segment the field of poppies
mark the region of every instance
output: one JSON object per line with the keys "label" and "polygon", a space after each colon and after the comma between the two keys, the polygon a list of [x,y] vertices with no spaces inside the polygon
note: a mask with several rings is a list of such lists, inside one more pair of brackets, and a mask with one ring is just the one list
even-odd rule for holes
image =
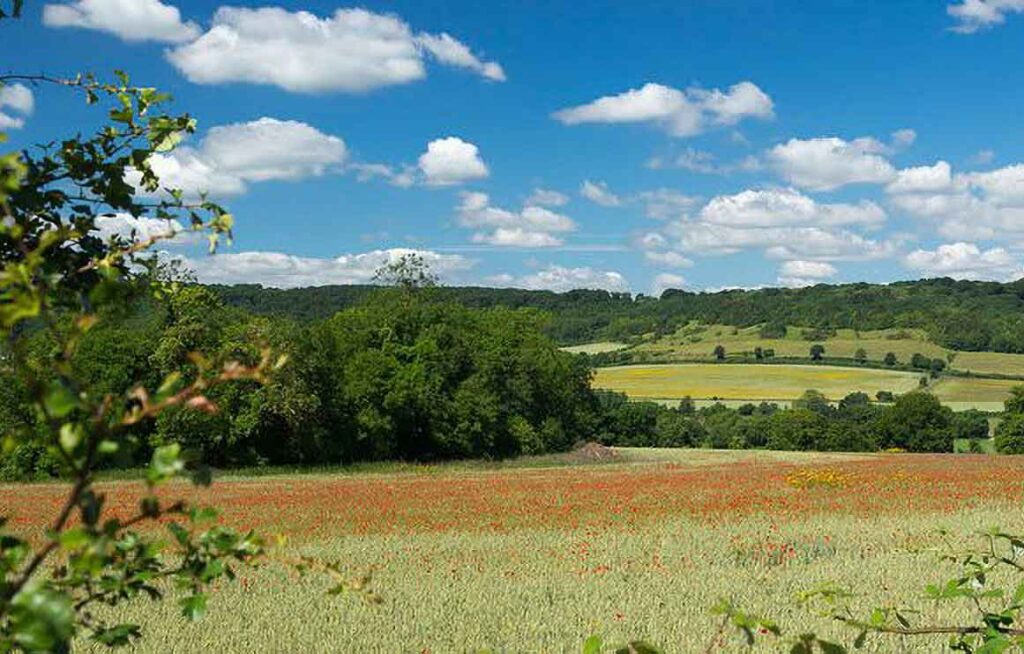
{"label": "field of poppies", "polygon": [[[224,522],[285,536],[274,557],[289,558],[299,554],[340,562],[355,577],[370,572],[378,602],[367,602],[359,594],[327,596],[325,580],[272,562],[220,589],[210,607],[211,620],[183,625],[173,603],[139,603],[118,609],[145,627],[142,651],[476,651],[577,651],[588,634],[600,634],[608,641],[641,637],[673,651],[730,651],[741,642],[716,640],[717,622],[708,610],[723,597],[790,627],[840,635],[843,629],[795,605],[795,593],[829,580],[858,590],[855,607],[916,602],[927,620],[953,620],[956,607],[931,605],[920,596],[923,585],[947,578],[932,548],[938,527],[949,528],[957,539],[996,524],[1022,531],[1024,461],[1014,457],[974,455],[855,455],[677,450],[616,450],[610,458],[566,459],[562,465],[488,469],[436,466],[395,472],[226,478],[199,492],[182,485],[166,491],[220,506]],[[37,534],[61,499],[60,484],[0,485],[0,503],[18,531]],[[868,641],[867,651],[937,651],[941,641]],[[106,483],[112,502],[127,513],[137,500],[136,481]]]}

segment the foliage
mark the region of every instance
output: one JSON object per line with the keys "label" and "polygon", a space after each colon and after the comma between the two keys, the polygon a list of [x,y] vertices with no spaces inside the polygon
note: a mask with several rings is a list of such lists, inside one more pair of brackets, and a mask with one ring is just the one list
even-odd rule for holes
{"label": "foliage", "polygon": [[1011,414],[999,424],[994,437],[995,446],[997,451],[1004,454],[1024,454],[1024,414]]}
{"label": "foliage", "polygon": [[[949,650],[972,653],[989,654],[1024,647],[1024,629],[1021,625],[1024,609],[1024,582],[1014,582],[1024,570],[1024,537],[994,529],[978,534],[979,546],[965,551],[955,548],[948,540],[946,532],[939,532],[948,551],[940,558],[958,566],[958,575],[943,582],[927,585],[924,596],[935,603],[959,603],[969,609],[970,620],[954,624],[913,624],[917,608],[900,606],[877,606],[866,616],[860,616],[849,606],[855,594],[834,584],[826,584],[799,594],[799,603],[815,610],[822,616],[846,625],[856,634],[848,645],[821,639],[812,633],[804,633],[788,638],[792,643],[791,652],[809,654],[818,651],[828,654],[842,654],[864,647],[868,639],[948,635]],[[769,620],[748,616],[730,603],[724,601],[714,608],[714,613],[726,616],[726,622],[739,630],[748,644],[754,644],[757,632],[783,638],[782,630]]]}
{"label": "foliage", "polygon": [[[180,445],[171,442],[151,450],[144,481],[146,490],[133,516],[113,517],[106,509],[107,495],[94,486],[97,470],[138,446],[135,428],[175,406],[206,413],[217,409],[208,396],[211,389],[240,380],[263,381],[271,365],[265,352],[253,366],[225,360],[220,366],[193,353],[189,375],[169,374],[150,390],[132,375],[95,375],[76,364],[84,342],[123,307],[144,296],[164,293],[166,287],[147,274],[155,263],[144,251],[166,235],[139,242],[122,236],[100,238],[96,217],[116,211],[168,220],[183,216],[193,229],[208,231],[212,246],[232,229],[232,217],[210,201],[187,205],[177,191],[167,191],[165,199],[144,205],[127,180],[134,175],[146,193],[157,193],[160,183],[149,164],[151,155],[171,149],[196,123],[191,117],[158,113],[167,96],[149,88],[131,86],[127,76],[119,72],[117,84],[101,83],[92,78],[0,77],[0,84],[14,80],[61,86],[83,94],[90,105],[108,97],[112,104],[107,123],[90,137],[73,137],[37,150],[0,156],[0,326],[5,344],[0,365],[5,379],[0,420],[5,466],[45,467],[69,479],[68,493],[47,530],[31,543],[7,531],[0,517],[0,651],[68,651],[72,639],[83,635],[107,647],[127,644],[142,635],[136,623],[107,623],[91,614],[96,604],[116,605],[140,596],[160,599],[169,587],[177,590],[182,614],[190,620],[203,616],[211,586],[235,577],[235,569],[261,555],[264,546],[256,535],[207,524],[216,512],[158,498],[156,488],[186,470]],[[167,544],[139,529],[143,524],[164,522],[171,538]],[[192,471],[196,483],[208,482],[208,476],[200,467]]]}
{"label": "foliage", "polygon": [[[670,289],[657,298],[583,289],[566,293],[513,289],[455,288],[443,290],[446,298],[477,308],[498,306],[537,308],[551,313],[554,318],[547,326],[548,333],[559,343],[566,344],[670,334],[691,321],[747,327],[758,326],[774,338],[784,338],[786,325],[807,325],[815,339],[836,329],[870,330],[896,328],[925,330],[931,340],[948,349],[1024,353],[1024,280],[1004,284],[941,278],[883,285],[862,283],[786,289],[729,290],[706,294]],[[306,319],[325,318],[362,300],[374,290],[368,287],[336,286],[287,290],[265,289],[251,284],[216,289],[229,304],[262,313]]]}

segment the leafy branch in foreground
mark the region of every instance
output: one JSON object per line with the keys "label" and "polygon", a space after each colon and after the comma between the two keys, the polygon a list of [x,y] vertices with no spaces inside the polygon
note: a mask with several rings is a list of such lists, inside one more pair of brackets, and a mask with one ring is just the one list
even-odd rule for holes
{"label": "leafy branch in foreground", "polygon": [[[249,564],[265,552],[260,537],[211,523],[217,512],[158,497],[157,488],[186,471],[186,458],[176,442],[156,447],[140,442],[133,427],[174,407],[206,412],[218,411],[206,394],[213,387],[238,382],[260,383],[285,362],[264,351],[255,363],[213,362],[194,352],[185,371],[172,372],[154,390],[137,383],[116,392],[95,390],[74,366],[77,347],[90,330],[142,296],[174,293],[173,285],[158,281],[156,257],[147,252],[156,242],[175,236],[184,220],[191,229],[208,233],[212,249],[223,235],[230,237],[233,220],[225,210],[204,198],[188,202],[180,191],[160,188],[151,157],[171,149],[196,126],[193,118],[156,112],[169,97],[151,88],[133,86],[121,72],[116,84],[101,83],[91,77],[0,76],[0,85],[14,82],[56,86],[82,92],[90,105],[105,97],[113,102],[106,122],[90,137],[77,136],[41,146],[37,150],[0,155],[0,378],[16,379],[26,388],[36,419],[33,427],[0,435],[0,445],[6,451],[29,441],[46,448],[71,486],[44,534],[13,533],[0,516],[0,651],[69,651],[72,640],[83,635],[106,646],[125,645],[141,635],[141,627],[131,623],[108,624],[95,610],[141,596],[157,599],[176,589],[183,616],[195,620],[203,615],[212,583],[234,578],[236,566]],[[130,449],[153,448],[144,482],[146,491],[135,511],[123,516],[107,507],[105,492],[95,486],[96,472]],[[107,234],[103,219],[117,213],[164,222],[168,232],[139,241],[134,234]],[[44,353],[30,346],[31,337],[43,334],[48,347]],[[210,482],[200,466],[193,471],[194,483]],[[136,198],[137,189],[153,200]]]}
{"label": "leafy branch in foreground", "polygon": [[[839,654],[864,647],[869,637],[903,637],[948,636],[949,650],[979,654],[989,654],[1024,649],[1024,577],[1024,537],[994,529],[977,535],[981,546],[965,551],[956,551],[949,542],[947,532],[940,532],[949,553],[942,555],[942,560],[956,565],[959,573],[945,582],[926,586],[924,598],[937,602],[963,603],[974,618],[953,624],[917,624],[913,619],[920,611],[911,607],[876,607],[866,616],[858,616],[848,605],[854,594],[842,588],[826,585],[801,594],[798,599],[802,605],[816,608],[819,615],[849,627],[857,633],[849,645],[824,640],[809,632],[793,637],[790,651],[794,654],[809,654],[818,651],[828,654]],[[722,601],[713,612],[724,617],[723,625],[736,627],[748,644],[753,644],[758,634],[769,634],[782,638],[782,632],[771,621],[746,614],[729,602]],[[1016,579],[1016,584],[1005,585],[1009,579]]]}

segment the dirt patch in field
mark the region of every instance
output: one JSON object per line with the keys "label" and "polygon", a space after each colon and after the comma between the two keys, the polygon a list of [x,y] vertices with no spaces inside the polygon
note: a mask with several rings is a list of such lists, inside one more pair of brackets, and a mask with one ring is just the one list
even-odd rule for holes
{"label": "dirt patch in field", "polygon": [[578,446],[573,450],[567,454],[568,460],[573,463],[582,463],[612,461],[620,459],[621,455],[612,448],[593,442],[588,442]]}

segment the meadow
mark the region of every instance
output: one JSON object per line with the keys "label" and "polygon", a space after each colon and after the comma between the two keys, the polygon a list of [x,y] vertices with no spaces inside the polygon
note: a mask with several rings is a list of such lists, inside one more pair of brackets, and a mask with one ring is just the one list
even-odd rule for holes
{"label": "meadow", "polygon": [[[761,338],[759,326],[740,328],[728,325],[689,323],[672,334],[639,342],[631,347],[632,352],[643,353],[657,361],[714,359],[714,347],[721,344],[729,357],[754,358],[754,348],[773,349],[776,357],[791,357],[806,358],[811,345],[817,342],[823,344],[828,357],[853,359],[858,350],[863,349],[869,361],[881,362],[887,353],[893,352],[901,362],[908,363],[916,352],[931,358],[952,359],[949,365],[951,369],[983,374],[995,374],[1024,376],[1024,354],[988,352],[954,352],[931,342],[925,332],[919,329],[890,329],[857,331],[850,329],[840,329],[823,340],[810,342],[803,337],[804,328],[790,325],[784,338]],[[575,350],[592,354],[623,349],[621,345],[615,348],[588,350],[588,345],[576,346]],[[608,346],[600,343],[593,346]]]}
{"label": "meadow", "polygon": [[[226,477],[207,490],[192,491],[180,484],[167,490],[222,506],[225,523],[289,535],[276,557],[304,554],[342,562],[354,576],[369,571],[380,603],[364,602],[359,595],[326,596],[326,581],[314,574],[302,577],[272,562],[219,589],[203,622],[185,626],[174,603],[136,602],[117,609],[117,615],[139,620],[147,634],[137,651],[381,651],[436,652],[474,650],[576,652],[587,635],[597,633],[612,641],[643,637],[673,652],[744,651],[737,639],[719,640],[710,607],[722,596],[772,617],[791,632],[810,629],[840,637],[849,633],[793,604],[794,593],[830,580],[859,589],[856,608],[907,601],[920,607],[922,622],[954,619],[958,608],[919,600],[923,584],[943,580],[949,571],[930,551],[936,527],[949,527],[957,539],[995,524],[1020,531],[1023,469],[1019,458],[959,455],[859,455],[689,450],[616,450],[611,461],[564,460],[561,467],[494,469],[436,466],[377,473]],[[63,488],[60,484],[0,485],[0,505],[12,512],[12,526],[24,533],[39,533],[43,518],[59,501]],[[905,641],[870,639],[864,651],[939,651],[943,639]],[[128,512],[137,500],[138,481],[104,483],[116,501],[114,512]],[[825,486],[805,483],[818,477],[830,480]]]}
{"label": "meadow", "polygon": [[635,399],[673,399],[689,396],[696,399],[716,398],[757,401],[795,399],[808,389],[816,389],[830,399],[837,400],[852,392],[861,391],[873,397],[880,389],[902,394],[918,387],[920,375],[915,373],[862,368],[810,365],[706,364],[679,364],[618,366],[596,369],[594,386],[622,392]]}

